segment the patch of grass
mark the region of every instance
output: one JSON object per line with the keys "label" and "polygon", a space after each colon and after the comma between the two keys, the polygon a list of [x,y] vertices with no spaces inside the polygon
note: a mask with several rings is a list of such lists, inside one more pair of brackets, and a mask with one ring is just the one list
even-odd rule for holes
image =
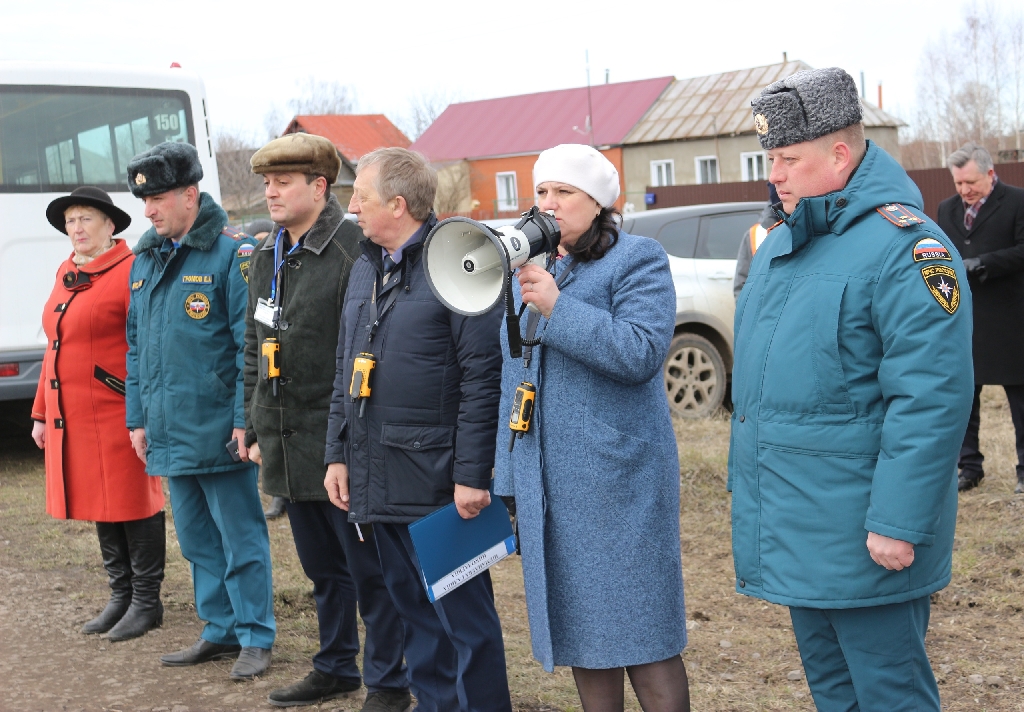
{"label": "patch of grass", "polygon": [[[729,420],[719,415],[704,421],[675,421],[680,457],[681,496],[680,517],[690,642],[685,654],[694,710],[712,712],[815,709],[804,680],[788,680],[789,672],[802,669],[787,609],[734,593],[728,496],[726,490]],[[1001,389],[985,388],[982,401],[982,447],[986,457],[986,477],[980,488],[961,496],[952,584],[934,597],[928,648],[947,710],[1024,710],[1024,654],[1020,632],[1024,626],[1024,496],[1013,496],[1016,458],[1012,425]],[[93,524],[52,520],[43,511],[43,472],[41,455],[28,449],[0,449],[0,565],[27,570],[64,570],[75,579],[87,575],[82,589],[68,592],[96,605],[107,597]],[[520,561],[512,556],[491,569],[497,604],[503,621],[509,679],[515,705],[520,712],[578,712],[579,704],[570,669],[560,668],[550,676],[532,659]],[[303,677],[318,646],[315,606],[294,549],[287,517],[269,522],[274,572],[278,638],[275,647],[275,678]],[[169,516],[168,557],[164,604],[182,609],[193,606],[188,566],[180,555]],[[966,679],[973,674],[1002,677],[1003,686],[973,685]],[[640,710],[631,693],[626,709]]]}

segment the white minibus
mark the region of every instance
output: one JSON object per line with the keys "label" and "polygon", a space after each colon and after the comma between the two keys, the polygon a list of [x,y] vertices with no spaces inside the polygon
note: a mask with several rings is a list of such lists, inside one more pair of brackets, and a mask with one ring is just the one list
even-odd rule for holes
{"label": "white minibus", "polygon": [[67,237],[55,231],[45,218],[45,207],[54,199],[84,185],[98,186],[110,194],[115,204],[132,216],[132,224],[122,235],[132,246],[150,225],[143,213],[143,202],[131,196],[126,183],[126,165],[132,157],[164,141],[189,142],[198,148],[204,172],[200,188],[220,201],[218,176],[209,125],[204,84],[196,74],[177,67],[155,69],[79,64],[49,64],[0,61],[0,401],[34,397],[46,340],[41,325],[42,309],[54,284],[56,270],[72,251]]}

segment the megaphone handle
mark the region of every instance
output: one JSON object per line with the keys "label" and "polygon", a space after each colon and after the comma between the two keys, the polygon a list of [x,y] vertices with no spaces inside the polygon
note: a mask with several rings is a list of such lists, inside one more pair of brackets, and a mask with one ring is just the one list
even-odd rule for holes
{"label": "megaphone handle", "polygon": [[506,287],[504,296],[506,307],[506,320],[507,334],[510,356],[517,359],[522,357],[522,346],[519,317],[515,310],[513,293],[511,284],[512,280],[511,273],[506,281]]}

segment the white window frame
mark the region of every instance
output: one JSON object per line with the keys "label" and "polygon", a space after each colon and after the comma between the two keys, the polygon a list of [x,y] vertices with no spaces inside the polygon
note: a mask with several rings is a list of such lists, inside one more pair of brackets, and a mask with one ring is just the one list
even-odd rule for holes
{"label": "white window frame", "polygon": [[[651,181],[650,186],[657,187],[670,186],[675,185],[675,172],[673,159],[650,160]],[[659,182],[658,169],[667,167],[667,172],[668,182]]]}
{"label": "white window frame", "polygon": [[716,184],[721,182],[721,174],[718,157],[717,155],[705,155],[703,156],[696,156],[694,161],[696,180],[697,184],[702,184],[704,183],[701,178],[701,162],[704,161],[711,160],[715,162],[715,173],[716,180],[711,182]]}
{"label": "white window frame", "polygon": [[[498,211],[515,211],[519,210],[518,197],[518,185],[515,171],[496,172],[496,190]],[[508,200],[502,194],[502,187],[503,183],[502,179],[511,176],[513,193]]]}
{"label": "white window frame", "polygon": [[[768,163],[765,151],[756,151],[752,152],[741,152],[740,156],[741,164],[741,173],[743,181],[767,180],[768,174]],[[749,170],[748,159],[760,157],[762,162],[762,167],[764,171],[764,175],[760,177],[751,176]]]}

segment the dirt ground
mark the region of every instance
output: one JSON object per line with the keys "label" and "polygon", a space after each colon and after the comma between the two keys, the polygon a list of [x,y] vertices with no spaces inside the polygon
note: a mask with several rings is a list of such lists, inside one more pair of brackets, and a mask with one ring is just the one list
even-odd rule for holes
{"label": "dirt ground", "polygon": [[[43,460],[21,431],[4,426],[0,441],[0,681],[0,710],[142,710],[160,712],[268,709],[267,692],[305,676],[317,646],[316,617],[309,583],[301,573],[286,519],[270,522],[278,629],[273,665],[265,679],[235,684],[228,676],[231,663],[213,663],[191,668],[160,667],[158,655],[193,643],[202,628],[195,616],[187,564],[178,551],[170,516],[164,626],[138,640],[112,644],[101,637],[80,635],[79,628],[102,608],[108,594],[93,524],[52,520],[43,513]],[[786,609],[734,594],[730,545],[729,502],[725,488],[728,424],[725,419],[677,422],[682,482],[681,526],[690,642],[685,655],[695,710],[717,712],[745,710],[813,710]],[[928,645],[946,710],[1024,710],[1024,545],[1021,541],[1024,497],[1013,495],[1015,459],[1012,426],[1001,390],[986,388],[983,398],[982,445],[987,457],[986,478],[980,488],[961,496],[952,584],[934,597]],[[578,711],[570,670],[546,674],[531,657],[520,566],[513,557],[492,569],[506,640],[510,684],[517,711],[532,712]],[[311,709],[358,710],[362,696],[358,694]]]}

